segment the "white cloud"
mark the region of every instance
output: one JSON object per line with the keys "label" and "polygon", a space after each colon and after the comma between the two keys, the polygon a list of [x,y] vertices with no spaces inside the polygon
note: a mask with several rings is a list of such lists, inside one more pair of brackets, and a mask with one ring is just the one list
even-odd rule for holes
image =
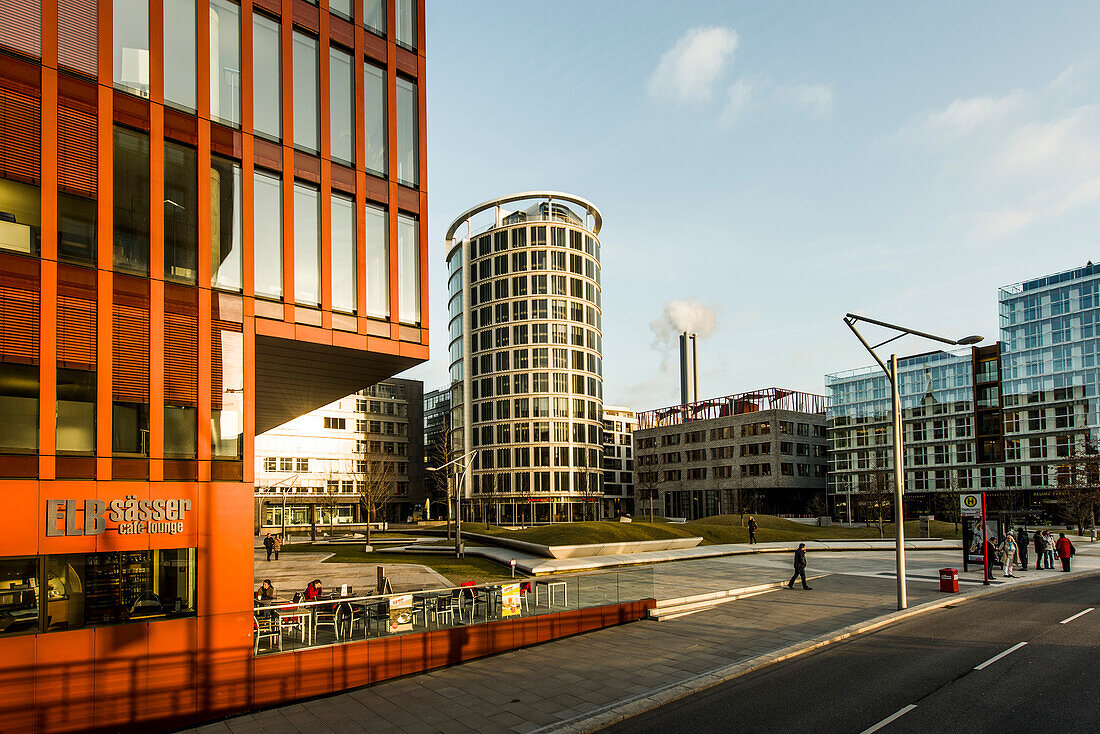
{"label": "white cloud", "polygon": [[1033,222],[1038,215],[1035,211],[1028,209],[1005,208],[997,211],[983,213],[976,215],[973,235],[980,239],[995,239],[1009,236],[1017,232]]}
{"label": "white cloud", "polygon": [[930,113],[921,126],[922,131],[943,137],[957,137],[974,132],[977,128],[999,119],[1020,108],[1029,96],[1018,90],[1001,97],[996,97],[989,95],[954,100],[943,109]]}
{"label": "white cloud", "polygon": [[738,44],[738,35],[734,30],[722,27],[698,27],[689,30],[667,51],[663,54],[649,81],[649,93],[654,100],[671,102],[677,105],[692,104],[707,101],[713,96],[714,88],[721,80]]}
{"label": "white cloud", "polygon": [[729,125],[737,121],[747,110],[753,100],[755,92],[753,85],[740,79],[731,84],[727,91],[727,100],[720,117],[720,122],[725,125]]}
{"label": "white cloud", "polygon": [[831,86],[820,83],[816,84],[802,84],[777,88],[774,96],[777,101],[789,104],[803,109],[816,116],[827,116],[832,113],[834,94]]}
{"label": "white cloud", "polygon": [[1026,122],[1019,127],[1009,136],[998,162],[1006,171],[1024,171],[1055,166],[1068,170],[1100,166],[1100,148],[1096,145],[1100,131],[1100,106],[1087,105],[1073,109],[1054,120]]}
{"label": "white cloud", "polygon": [[1075,187],[1054,207],[1054,211],[1059,214],[1064,213],[1077,206],[1095,201],[1100,199],[1100,176],[1097,176],[1081,183]]}

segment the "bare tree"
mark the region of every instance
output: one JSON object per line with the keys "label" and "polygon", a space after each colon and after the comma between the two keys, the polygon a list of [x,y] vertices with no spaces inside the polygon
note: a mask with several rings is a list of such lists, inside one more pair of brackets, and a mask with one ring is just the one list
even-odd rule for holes
{"label": "bare tree", "polygon": [[659,490],[660,485],[659,474],[655,469],[655,465],[646,465],[646,469],[635,472],[635,491],[648,506],[650,523],[654,521],[654,513],[653,509]]}
{"label": "bare tree", "polygon": [[370,544],[371,523],[379,516],[384,516],[384,512],[396,490],[396,464],[394,458],[366,448],[366,442],[358,453],[354,463],[352,475],[355,479],[355,486],[361,510],[366,513],[366,543]]}
{"label": "bare tree", "polygon": [[876,464],[872,462],[870,471],[861,474],[858,486],[857,501],[861,508],[861,514],[872,517],[878,529],[880,538],[885,537],[885,524],[887,513],[893,493],[893,481],[892,472],[885,469],[878,469]]}
{"label": "bare tree", "polygon": [[[447,528],[447,538],[451,539],[452,527],[452,496],[454,477],[454,466],[448,466],[445,470],[439,471],[426,472],[426,504],[429,508],[433,497],[441,497],[446,504]],[[436,435],[431,447],[427,449],[428,455],[427,466],[436,468],[448,465],[455,457],[451,432],[446,429]]]}
{"label": "bare tree", "polygon": [[1077,525],[1078,533],[1083,534],[1086,524],[1094,528],[1096,519],[1096,510],[1100,502],[1100,442],[1088,435],[1081,435],[1074,444],[1072,456],[1062,458],[1055,468],[1055,487],[1069,519]]}

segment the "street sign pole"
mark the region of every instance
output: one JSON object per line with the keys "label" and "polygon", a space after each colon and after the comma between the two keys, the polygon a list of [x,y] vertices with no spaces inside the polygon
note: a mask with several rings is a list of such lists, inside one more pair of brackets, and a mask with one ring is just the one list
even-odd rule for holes
{"label": "street sign pole", "polygon": [[990,585],[990,572],[989,565],[990,561],[988,552],[989,544],[986,508],[986,493],[981,491],[982,525],[982,531],[984,570],[983,585]]}

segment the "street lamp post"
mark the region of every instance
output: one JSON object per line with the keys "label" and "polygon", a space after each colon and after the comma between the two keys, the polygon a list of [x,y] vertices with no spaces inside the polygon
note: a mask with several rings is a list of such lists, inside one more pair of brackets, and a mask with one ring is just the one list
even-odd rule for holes
{"label": "street lamp post", "polygon": [[[876,353],[875,349],[907,335],[913,335],[954,346],[972,345],[981,342],[984,337],[973,335],[954,340],[854,314],[849,313],[843,318],[846,324],[887,375],[892,389],[892,423],[894,459],[896,549],[897,609],[902,610],[907,608],[907,596],[905,566],[903,500],[904,484],[904,452],[898,362],[897,353],[890,355],[889,368]],[[873,346],[869,344],[855,326],[856,322],[864,322],[899,332],[893,336]]]}
{"label": "street lamp post", "polygon": [[[455,463],[456,484],[454,493],[455,517],[455,548],[456,558],[463,557],[464,551],[461,539],[461,508],[460,504],[462,489],[465,485],[465,479],[477,458],[475,449],[461,456],[438,467],[427,467],[428,471],[435,472]],[[464,460],[474,454],[473,460],[465,462],[460,481],[457,463]]]}

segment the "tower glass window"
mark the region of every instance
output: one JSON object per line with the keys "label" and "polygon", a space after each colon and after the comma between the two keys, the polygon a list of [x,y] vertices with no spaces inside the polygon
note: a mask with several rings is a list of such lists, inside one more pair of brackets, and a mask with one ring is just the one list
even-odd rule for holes
{"label": "tower glass window", "polygon": [[210,180],[211,276],[214,287],[238,292],[242,286],[242,171],[239,163],[213,154],[211,158]]}
{"label": "tower glass window", "polygon": [[351,55],[336,48],[330,48],[330,151],[333,159],[351,165],[354,161],[355,134],[353,61]]}
{"label": "tower glass window", "polygon": [[149,264],[150,200],[149,135],[115,125],[114,131],[113,190],[114,268],[148,275]]}
{"label": "tower glass window", "polygon": [[389,270],[387,212],[380,207],[368,204],[366,208],[366,254],[367,258],[366,269],[367,315],[378,318],[389,318]]}
{"label": "tower glass window", "polygon": [[164,153],[164,199],[163,204],[164,226],[164,250],[165,278],[194,284],[197,280],[198,254],[198,175],[197,154],[196,149],[166,141]]}
{"label": "tower glass window", "polygon": [[281,57],[280,26],[278,22],[258,13],[253,15],[253,126],[256,134],[276,140],[281,140]]}
{"label": "tower glass window", "polygon": [[196,51],[197,46],[196,5],[195,0],[174,0],[163,5],[163,30],[164,58],[172,60],[164,65],[164,97],[166,102],[189,111],[194,111],[197,107],[197,98]]}
{"label": "tower glass window", "polygon": [[397,139],[398,179],[401,183],[416,186],[418,182],[418,122],[417,109],[418,105],[416,84],[401,77],[397,77]]}
{"label": "tower glass window", "polygon": [[331,253],[332,309],[352,313],[356,312],[356,271],[355,208],[353,200],[344,196],[333,194],[331,198],[331,224],[332,230]]}
{"label": "tower glass window", "polygon": [[254,285],[256,295],[276,298],[281,298],[283,294],[282,267],[282,182],[276,176],[257,171],[254,177]]}
{"label": "tower glass window", "polygon": [[149,15],[148,0],[113,0],[113,81],[116,88],[147,98],[149,94]]}
{"label": "tower glass window", "polygon": [[364,117],[365,139],[365,169],[383,176],[386,172],[386,79],[384,70],[371,64],[365,64],[364,69]]}
{"label": "tower glass window", "polygon": [[400,213],[398,217],[398,244],[399,260],[398,264],[399,296],[399,317],[402,322],[415,324],[420,322],[420,255],[418,223],[415,218]]}
{"label": "tower glass window", "polygon": [[210,58],[210,107],[212,119],[234,126],[239,126],[241,120],[240,35],[240,8],[227,0],[210,0],[209,20]]}
{"label": "tower glass window", "polygon": [[319,92],[318,43],[317,39],[295,31],[293,37],[293,130],[295,147],[314,153],[319,151]]}
{"label": "tower glass window", "polygon": [[318,189],[297,182],[294,187],[294,296],[297,303],[315,306],[320,304],[320,267],[321,263],[320,242],[320,201]]}

